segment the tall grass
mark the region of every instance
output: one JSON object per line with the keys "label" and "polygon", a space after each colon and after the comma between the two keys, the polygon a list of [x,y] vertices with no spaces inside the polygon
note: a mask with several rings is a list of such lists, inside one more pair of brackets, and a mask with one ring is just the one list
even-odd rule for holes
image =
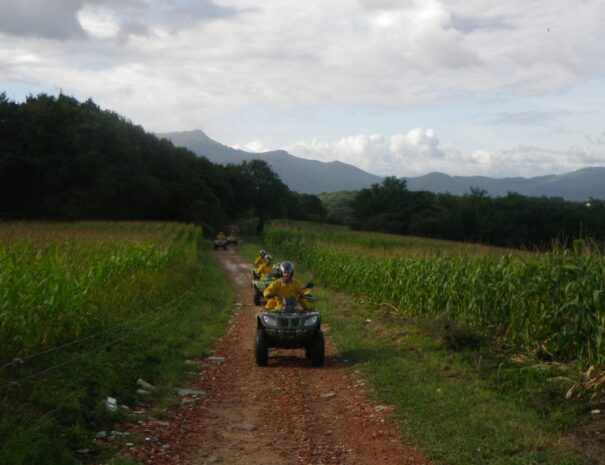
{"label": "tall grass", "polygon": [[387,233],[352,231],[344,226],[330,225],[288,220],[272,222],[273,228],[301,232],[305,238],[325,242],[329,242],[332,248],[345,251],[349,253],[362,253],[366,255],[381,256],[432,257],[440,255],[453,256],[485,256],[498,258],[504,255],[510,255],[514,257],[525,258],[533,255],[530,251],[482,245],[478,244],[391,234]]}
{"label": "tall grass", "polygon": [[195,266],[197,243],[202,231],[192,226],[163,223],[114,223],[34,224],[1,224],[0,231],[0,364],[10,359],[75,339],[137,316],[128,301],[141,295],[140,285],[143,277],[159,273],[176,266]]}
{"label": "tall grass", "polygon": [[601,253],[577,254],[569,252],[554,252],[542,255],[529,255],[523,259],[507,254],[496,258],[490,255],[448,255],[436,254],[431,257],[415,258],[394,254],[382,257],[360,253],[357,247],[354,254],[346,251],[346,233],[338,233],[339,248],[334,246],[334,237],[310,228],[293,228],[282,226],[272,226],[266,230],[264,239],[268,247],[277,249],[283,254],[312,268],[317,275],[342,290],[365,295],[376,301],[389,303],[407,316],[432,317],[444,312],[472,327],[500,335],[517,345],[526,349],[546,351],[558,359],[575,359],[591,363],[605,363],[605,259]]}

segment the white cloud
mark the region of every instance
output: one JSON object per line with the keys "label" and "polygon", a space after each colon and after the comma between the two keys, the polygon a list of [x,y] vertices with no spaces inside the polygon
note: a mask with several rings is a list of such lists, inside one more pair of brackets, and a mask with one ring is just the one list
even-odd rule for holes
{"label": "white cloud", "polygon": [[299,142],[287,148],[290,153],[305,158],[332,161],[336,160],[355,165],[369,172],[380,175],[415,176],[437,171],[458,175],[483,175],[495,177],[518,176],[528,177],[572,171],[587,166],[605,166],[605,151],[596,151],[589,148],[571,147],[566,150],[553,150],[530,146],[522,146],[500,151],[476,150],[469,154],[465,154],[453,146],[441,146],[438,137],[432,129],[415,128],[405,133],[395,134],[388,138],[378,134],[346,137],[332,143],[313,140],[309,142]]}
{"label": "white cloud", "polygon": [[[15,34],[29,36],[19,44],[34,53],[42,46],[51,52],[52,61],[43,67],[31,69],[4,62],[12,72],[83,97],[93,96],[97,101],[127,115],[152,130],[173,130],[200,124],[222,113],[257,104],[280,106],[362,104],[397,106],[423,101],[437,101],[452,94],[497,92],[516,95],[557,91],[584,80],[594,72],[603,72],[605,62],[593,58],[604,55],[605,4],[599,0],[587,0],[571,8],[564,0],[516,0],[493,6],[480,0],[381,2],[354,3],[347,0],[332,0],[328,7],[324,2],[225,0],[220,2],[183,0],[178,2],[91,0],[63,0],[51,9],[47,1],[28,0],[29,8],[14,6],[22,3],[0,0],[4,19],[0,21],[0,48],[13,47]],[[98,57],[107,73],[90,75],[86,69]],[[30,32],[63,41],[50,42],[30,37]],[[124,100],[124,80],[136,83]],[[163,108],[162,119],[151,108]],[[80,41],[85,30],[92,37]]]}
{"label": "white cloud", "polygon": [[406,133],[396,134],[388,138],[380,134],[348,136],[332,143],[315,140],[296,143],[286,149],[293,154],[304,158],[317,159],[324,161],[332,161],[336,160],[352,164],[372,173],[383,175],[400,175],[432,166],[436,166],[446,158],[446,154],[439,146],[439,141],[433,129],[414,128]]}
{"label": "white cloud", "polygon": [[432,129],[425,130],[421,128],[416,128],[405,134],[397,134],[391,137],[390,144],[390,152],[403,161],[410,156],[419,156],[425,158],[433,158],[440,159],[444,158],[445,154],[439,147],[439,141],[435,133]]}
{"label": "white cloud", "polygon": [[257,153],[261,153],[271,151],[271,149],[267,148],[262,142],[257,140],[258,141],[253,141],[248,143],[243,146],[236,145],[232,148],[243,150],[248,152]]}
{"label": "white cloud", "polygon": [[77,14],[79,22],[85,31],[93,37],[102,39],[113,38],[119,35],[120,29],[119,25],[113,17],[110,12],[100,7],[85,5]]}

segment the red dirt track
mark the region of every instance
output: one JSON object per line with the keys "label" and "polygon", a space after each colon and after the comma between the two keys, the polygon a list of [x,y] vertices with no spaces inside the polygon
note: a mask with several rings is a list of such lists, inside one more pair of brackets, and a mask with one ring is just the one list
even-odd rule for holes
{"label": "red dirt track", "polygon": [[250,264],[242,259],[233,249],[214,253],[231,278],[242,305],[233,316],[228,330],[219,342],[213,355],[224,359],[200,361],[198,378],[188,387],[207,393],[196,401],[175,410],[162,420],[151,420],[140,427],[146,437],[144,443],[132,449],[130,455],[142,463],[163,465],[172,464],[205,465],[215,463],[233,465],[380,465],[427,464],[427,460],[412,447],[404,444],[399,434],[389,426],[389,407],[373,404],[370,400],[360,373],[344,363],[338,356],[331,342],[328,325],[323,328],[326,334],[326,363],[322,368],[311,367],[302,350],[270,350],[268,367],[257,367],[254,360],[253,345],[257,307],[253,306],[250,282]]}

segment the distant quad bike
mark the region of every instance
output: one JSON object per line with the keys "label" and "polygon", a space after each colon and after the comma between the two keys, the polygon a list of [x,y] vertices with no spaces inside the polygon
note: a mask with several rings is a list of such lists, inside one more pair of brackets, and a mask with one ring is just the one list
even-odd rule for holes
{"label": "distant quad bike", "polygon": [[219,239],[215,239],[213,245],[213,249],[216,250],[220,248],[224,249],[222,250],[227,250],[227,241],[225,240]]}
{"label": "distant quad bike", "polygon": [[232,235],[228,235],[230,236],[227,236],[226,241],[227,245],[237,245],[238,243],[238,238]]}
{"label": "distant quad bike", "polygon": [[323,366],[325,357],[325,344],[324,337],[321,327],[321,316],[315,309],[309,310],[296,309],[297,297],[285,297],[283,301],[283,308],[279,311],[261,311],[256,315],[257,325],[254,349],[256,364],[262,366],[268,366],[268,349],[273,348],[304,349],[306,358],[311,361],[312,366]]}
{"label": "distant quad bike", "polygon": [[254,270],[252,271],[253,275],[252,284],[253,298],[254,304],[258,306],[265,305],[266,301],[263,295],[264,290],[274,281],[275,277],[272,275],[266,275],[265,278],[261,278]]}

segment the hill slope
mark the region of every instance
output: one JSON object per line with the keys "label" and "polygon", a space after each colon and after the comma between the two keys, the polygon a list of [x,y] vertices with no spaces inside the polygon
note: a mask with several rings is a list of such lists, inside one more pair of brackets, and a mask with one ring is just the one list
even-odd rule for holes
{"label": "hill slope", "polygon": [[567,200],[585,201],[591,198],[605,199],[605,167],[588,167],[576,171],[557,175],[552,175],[529,178],[515,177],[504,178],[500,179],[480,176],[450,176],[446,174],[435,172],[418,177],[406,178],[408,188],[413,191],[422,190],[440,193],[448,192],[457,195],[461,195],[469,192],[471,188],[477,187],[486,191],[492,196],[505,196],[509,192],[514,192],[528,196],[538,196],[561,197]]}
{"label": "hill slope", "polygon": [[356,190],[370,186],[374,183],[379,183],[382,178],[368,173],[351,165],[340,162],[323,162],[296,157],[283,150],[260,153],[253,153],[228,147],[213,140],[200,130],[158,134],[156,136],[168,139],[178,146],[185,147],[199,155],[204,156],[212,162],[225,165],[230,163],[238,164],[245,160],[260,159],[267,162],[289,188],[300,193],[315,194],[322,192],[332,192],[344,190]]}

